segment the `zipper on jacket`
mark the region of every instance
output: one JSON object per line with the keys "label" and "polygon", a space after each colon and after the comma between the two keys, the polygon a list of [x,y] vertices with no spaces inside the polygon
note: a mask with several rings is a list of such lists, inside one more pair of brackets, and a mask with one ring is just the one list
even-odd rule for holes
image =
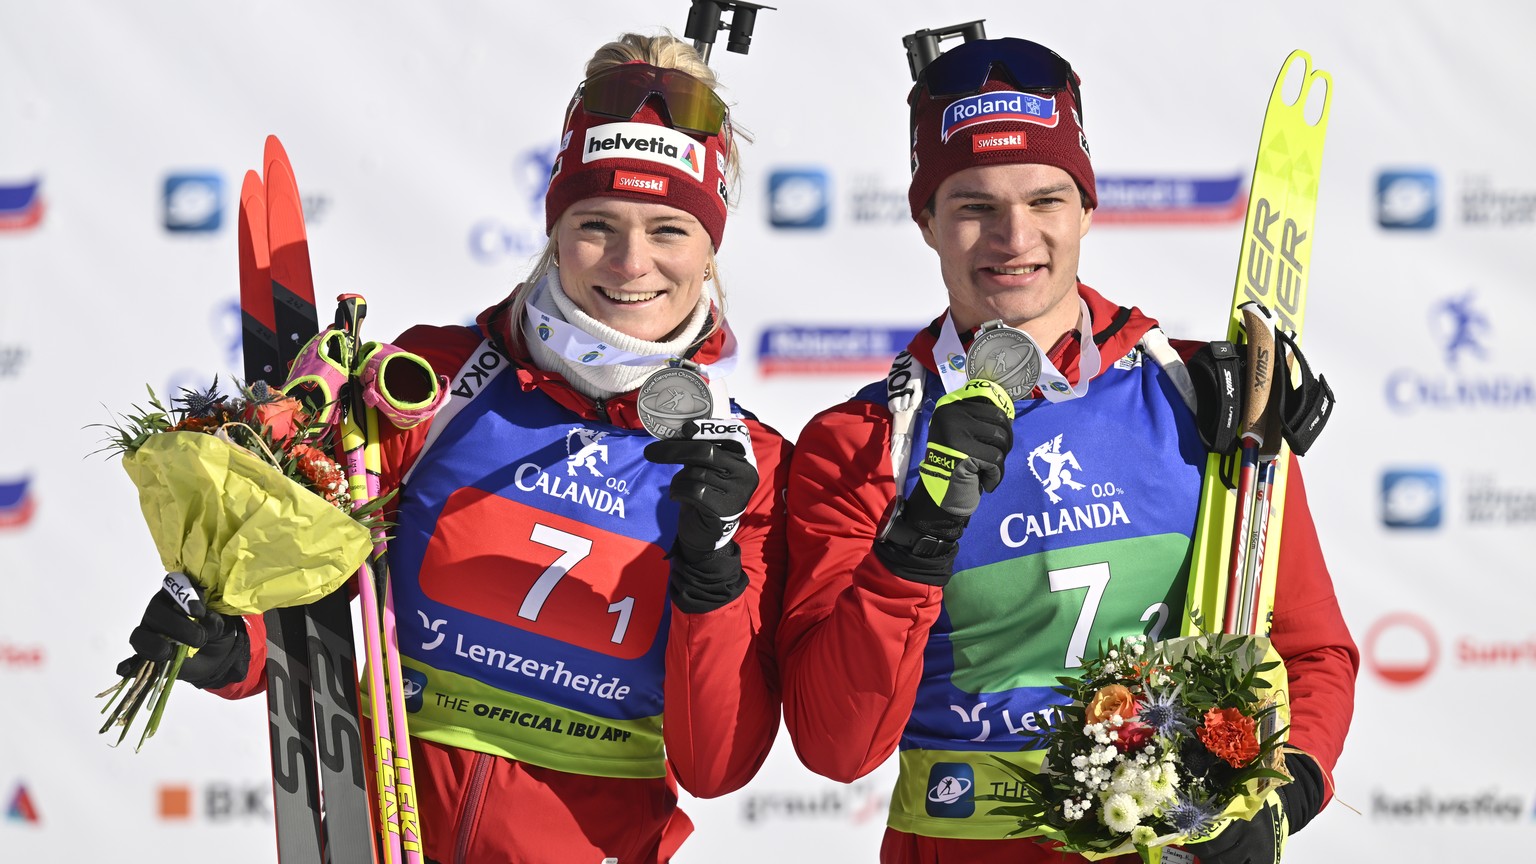
{"label": "zipper on jacket", "polygon": [[483,753],[477,753],[468,782],[457,841],[455,845],[453,864],[468,864],[467,854],[470,837],[477,822],[483,794],[493,762],[493,756]]}
{"label": "zipper on jacket", "polygon": [[603,423],[611,425],[612,422],[608,413],[607,404],[605,400],[594,400],[594,406],[597,416]]}

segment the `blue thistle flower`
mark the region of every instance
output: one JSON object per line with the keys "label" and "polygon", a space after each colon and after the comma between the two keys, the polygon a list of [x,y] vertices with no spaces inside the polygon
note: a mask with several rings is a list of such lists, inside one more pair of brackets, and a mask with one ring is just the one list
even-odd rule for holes
{"label": "blue thistle flower", "polygon": [[279,394],[273,392],[269,385],[265,380],[258,379],[248,385],[248,391],[252,402],[256,404],[264,404],[275,400]]}
{"label": "blue thistle flower", "polygon": [[217,409],[221,407],[227,397],[217,392],[217,378],[214,383],[208,390],[204,391],[188,388],[184,388],[180,397],[173,399],[173,403],[180,404],[185,407],[186,416],[194,418],[213,417]]}
{"label": "blue thistle flower", "polygon": [[1174,803],[1163,811],[1162,818],[1178,833],[1192,839],[1201,837],[1213,828],[1221,812],[1212,801],[1188,797],[1181,794]]}
{"label": "blue thistle flower", "polygon": [[1154,728],[1160,736],[1169,737],[1180,731],[1187,732],[1191,730],[1190,717],[1178,701],[1179,688],[1161,692],[1150,687],[1146,689],[1147,699],[1140,712],[1141,721]]}

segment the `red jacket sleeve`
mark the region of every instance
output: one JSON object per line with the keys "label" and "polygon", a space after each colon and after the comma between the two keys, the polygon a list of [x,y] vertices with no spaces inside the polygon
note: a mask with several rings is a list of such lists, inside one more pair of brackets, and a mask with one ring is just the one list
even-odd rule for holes
{"label": "red jacket sleeve", "polygon": [[[1359,654],[1341,614],[1309,510],[1298,463],[1292,455],[1288,470],[1279,568],[1271,640],[1285,661],[1290,683],[1291,724],[1288,743],[1314,757],[1327,776],[1331,776],[1349,728],[1353,711],[1355,682],[1359,664]],[[1325,784],[1331,798],[1332,780]]]}
{"label": "red jacket sleeve", "polygon": [[783,673],[785,722],[801,761],[814,772],[847,783],[872,771],[894,751],[914,705],[928,633],[940,610],[941,589],[891,575],[871,552],[881,515],[896,490],[888,452],[890,417],[884,406],[852,401],[815,417],[802,433],[796,446],[788,490],[790,569],[778,639],[780,665]]}
{"label": "red jacket sleeve", "polygon": [[780,689],[773,644],[781,607],[786,562],[784,492],[789,472],[791,447],[777,432],[748,420],[760,479],[735,538],[741,550],[741,564],[749,580],[745,594],[721,608],[702,614],[687,614],[673,606],[665,663],[663,734],[668,760],[679,783],[696,797],[715,797],[741,788],[758,770],[769,752],[780,725]]}

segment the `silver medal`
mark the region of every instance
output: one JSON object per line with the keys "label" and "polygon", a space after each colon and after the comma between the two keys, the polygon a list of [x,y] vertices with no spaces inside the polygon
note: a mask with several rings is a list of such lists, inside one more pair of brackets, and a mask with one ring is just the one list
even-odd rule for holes
{"label": "silver medal", "polygon": [[1026,398],[1036,385],[1041,373],[1041,359],[1039,350],[1033,341],[1023,332],[995,321],[986,325],[973,341],[966,355],[966,370],[969,378],[985,380],[998,384],[1015,400]]}
{"label": "silver medal", "polygon": [[711,416],[713,409],[713,400],[707,383],[697,372],[685,367],[670,367],[659,370],[648,377],[638,393],[637,408],[642,425],[650,434],[659,439],[676,437],[686,422]]}

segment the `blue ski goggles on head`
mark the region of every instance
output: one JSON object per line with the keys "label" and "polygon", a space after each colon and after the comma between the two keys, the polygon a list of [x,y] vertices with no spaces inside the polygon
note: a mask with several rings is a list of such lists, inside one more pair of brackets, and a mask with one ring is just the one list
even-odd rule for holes
{"label": "blue ski goggles on head", "polygon": [[1083,111],[1077,76],[1067,61],[1049,48],[1017,37],[968,41],[938,56],[920,72],[908,101],[915,110],[919,93],[925,88],[931,97],[951,97],[971,95],[981,92],[988,79],[995,74],[1021,91],[1070,91],[1077,109],[1080,126]]}
{"label": "blue ski goggles on head", "polygon": [[577,95],[588,113],[630,120],[652,96],[660,96],[667,123],[674,128],[707,136],[718,135],[729,114],[726,105],[708,84],[680,70],[662,68],[642,63],[626,63],[589,76],[578,88]]}

